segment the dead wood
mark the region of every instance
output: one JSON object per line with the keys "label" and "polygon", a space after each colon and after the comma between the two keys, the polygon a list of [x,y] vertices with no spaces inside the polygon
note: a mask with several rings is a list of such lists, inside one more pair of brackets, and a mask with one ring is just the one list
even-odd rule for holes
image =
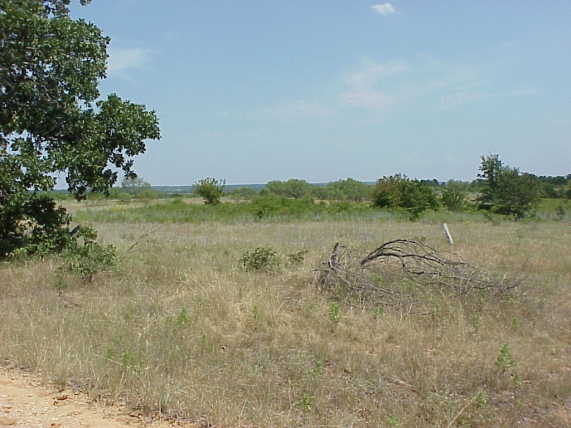
{"label": "dead wood", "polygon": [[333,292],[339,296],[356,297],[364,303],[405,306],[410,306],[425,300],[426,294],[436,292],[460,296],[466,296],[477,292],[498,296],[505,295],[517,287],[521,282],[487,272],[462,260],[456,256],[444,256],[436,250],[423,242],[406,239],[398,239],[384,243],[363,257],[356,256],[355,252],[337,242],[327,260],[318,271],[317,285],[321,290]]}

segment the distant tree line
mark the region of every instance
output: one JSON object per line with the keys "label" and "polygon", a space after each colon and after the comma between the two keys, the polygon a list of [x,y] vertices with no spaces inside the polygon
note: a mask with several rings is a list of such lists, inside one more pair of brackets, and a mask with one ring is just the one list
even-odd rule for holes
{"label": "distant tree line", "polygon": [[[400,174],[382,177],[374,183],[366,183],[350,178],[343,179],[324,184],[312,184],[302,179],[291,179],[284,181],[270,181],[260,189],[247,186],[233,188],[229,191],[224,180],[209,177],[199,180],[195,183],[191,194],[171,194],[153,189],[149,183],[138,177],[124,179],[120,187],[112,188],[107,197],[124,201],[135,200],[148,200],[165,197],[201,197],[208,205],[218,205],[224,196],[237,201],[249,201],[267,198],[282,198],[296,200],[357,203],[365,203],[376,207],[404,211],[413,219],[418,218],[424,211],[444,208],[451,211],[479,210],[521,218],[532,213],[541,198],[564,199],[571,199],[571,174],[564,176],[537,176],[503,164],[498,155],[481,156],[478,177],[472,181],[451,180],[444,182],[433,179],[412,179]],[[100,194],[89,194],[87,199],[99,199],[104,197]],[[67,194],[59,192],[52,197],[58,199],[64,199]]]}
{"label": "distant tree line", "polygon": [[236,199],[251,199],[270,195],[295,199],[313,199],[329,201],[371,202],[375,206],[380,208],[399,209],[408,212],[412,219],[418,218],[425,210],[436,210],[443,207],[451,211],[480,210],[506,215],[519,219],[532,213],[540,198],[562,198],[571,199],[571,174],[564,176],[536,176],[503,164],[498,155],[482,156],[477,179],[470,182],[452,180],[441,182],[435,179],[415,180],[400,174],[382,177],[374,184],[368,184],[349,178],[322,185],[314,185],[300,179],[292,179],[285,181],[270,181],[259,193],[250,188],[238,188],[228,194]]}

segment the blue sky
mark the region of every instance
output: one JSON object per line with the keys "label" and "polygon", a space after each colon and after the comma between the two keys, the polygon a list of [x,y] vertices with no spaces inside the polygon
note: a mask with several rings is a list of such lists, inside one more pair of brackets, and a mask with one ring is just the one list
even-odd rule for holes
{"label": "blue sky", "polygon": [[481,154],[498,153],[505,163],[541,175],[571,174],[571,0],[396,0],[392,1],[326,0],[95,0],[87,7],[74,7],[74,15],[95,22],[111,39],[108,79],[102,82],[102,93],[113,92],[158,112],[163,139],[149,144],[147,153],[136,160],[138,174],[154,185],[185,185],[207,176],[226,179],[229,184],[257,183],[292,178],[321,182],[349,177],[367,181],[400,172],[415,178],[475,179]]}

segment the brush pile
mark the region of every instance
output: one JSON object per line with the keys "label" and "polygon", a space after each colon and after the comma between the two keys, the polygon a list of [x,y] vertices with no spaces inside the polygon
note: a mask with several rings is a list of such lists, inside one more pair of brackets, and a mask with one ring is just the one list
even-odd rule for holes
{"label": "brush pile", "polygon": [[448,295],[465,296],[477,293],[495,296],[505,296],[521,284],[520,282],[503,276],[491,274],[468,263],[455,256],[444,257],[436,250],[418,240],[396,239],[385,243],[363,257],[341,244],[336,243],[330,256],[318,271],[317,285],[322,291],[329,292],[339,297],[358,298],[361,303],[392,306],[410,306],[425,300],[430,295],[437,293]]}

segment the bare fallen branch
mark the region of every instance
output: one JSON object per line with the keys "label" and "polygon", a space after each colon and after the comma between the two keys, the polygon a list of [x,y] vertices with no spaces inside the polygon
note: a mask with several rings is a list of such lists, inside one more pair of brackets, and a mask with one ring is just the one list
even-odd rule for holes
{"label": "bare fallen branch", "polygon": [[486,272],[458,258],[445,257],[432,247],[418,240],[399,239],[386,242],[362,258],[356,257],[351,250],[337,242],[330,255],[319,271],[317,286],[322,290],[353,297],[357,297],[362,301],[376,304],[406,306],[411,306],[421,301],[424,293],[437,291],[459,296],[464,296],[477,291],[495,295],[503,295],[517,287],[520,282]]}

